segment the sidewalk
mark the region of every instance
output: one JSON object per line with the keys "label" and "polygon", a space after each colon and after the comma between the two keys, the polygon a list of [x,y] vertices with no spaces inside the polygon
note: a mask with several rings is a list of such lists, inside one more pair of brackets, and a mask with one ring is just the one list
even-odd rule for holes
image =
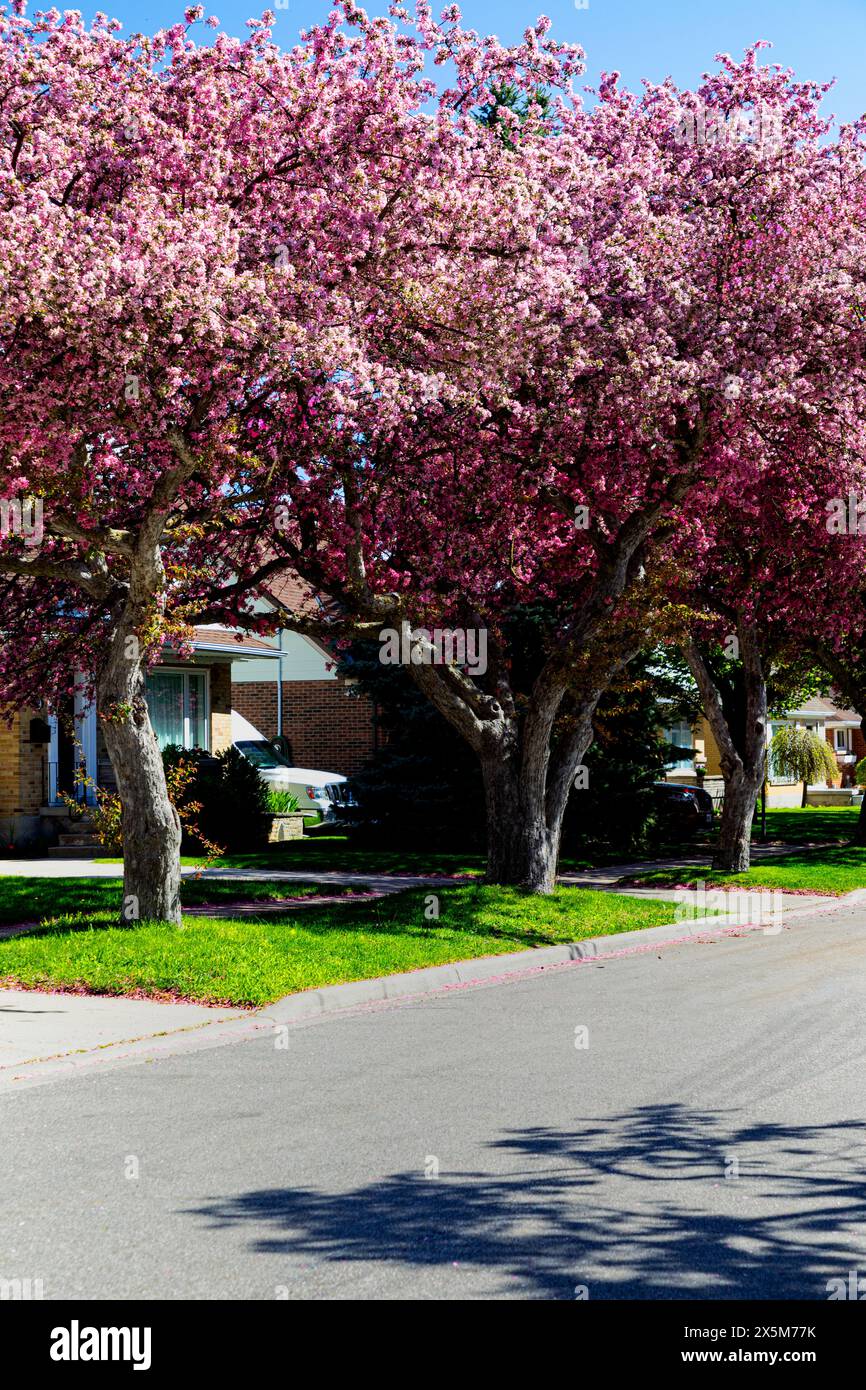
{"label": "sidewalk", "polygon": [[[707,854],[652,860],[644,860],[599,867],[586,870],[562,873],[559,877],[561,882],[587,888],[610,889],[623,877],[640,875],[664,870],[705,868],[709,871],[711,864],[711,854]],[[751,852],[752,862],[789,854],[804,849],[822,849],[821,843],[804,842],[799,844],[771,845],[752,845]],[[634,892],[637,890],[617,890]]]}
{"label": "sidewalk", "polygon": [[138,1040],[187,1030],[243,1016],[246,1011],[189,1004],[109,996],[0,989],[0,1070],[28,1063],[71,1056]]}
{"label": "sidewalk", "polygon": [[[181,871],[183,876],[198,876],[204,878],[222,878],[239,881],[272,881],[328,883],[349,885],[363,883],[384,891],[396,891],[393,885],[403,888],[455,881],[444,875],[402,875],[368,872],[329,870],[243,869],[214,867],[203,869],[185,865]],[[122,878],[123,864],[74,859],[8,859],[0,859],[0,876],[51,878],[59,877]],[[560,882],[590,888],[611,889],[620,877],[676,868],[691,869],[702,866],[710,867],[710,854],[666,859],[645,860],[559,874]],[[753,861],[793,852],[799,849],[822,847],[807,843],[778,846],[752,846]]]}
{"label": "sidewalk", "polygon": [[[241,869],[213,867],[201,870],[185,865],[181,875],[240,882],[260,881],[345,886],[363,886],[376,896],[394,894],[410,888],[441,887],[468,881],[441,875],[383,874],[332,870]],[[682,891],[675,888],[620,886],[621,878],[662,870],[710,868],[710,855],[631,862],[560,874],[558,880],[562,885],[622,894],[633,897],[678,902]],[[9,875],[35,878],[78,877],[121,878],[123,873],[123,864],[76,860],[7,860],[0,860],[0,877]],[[245,914],[271,913],[324,905],[330,901],[351,902],[350,898],[326,899],[319,897],[292,904],[254,902],[245,906]],[[790,906],[811,907],[837,900],[831,896],[818,894],[790,894]],[[799,846],[753,846],[753,861],[790,853]],[[192,908],[187,910],[190,915],[207,915],[220,906],[227,908],[230,904],[225,902],[212,908]],[[16,932],[22,927],[0,929],[0,935]],[[754,888],[749,890],[753,894],[773,891]]]}
{"label": "sidewalk", "polygon": [[[407,888],[467,881],[436,875],[398,875],[370,872],[309,870],[213,868],[200,869],[184,865],[181,876],[209,879],[223,879],[240,882],[253,881],[347,885],[365,885],[382,892],[396,892]],[[64,859],[0,859],[0,877],[8,876],[42,878],[123,878],[123,864],[107,863],[90,860]]]}

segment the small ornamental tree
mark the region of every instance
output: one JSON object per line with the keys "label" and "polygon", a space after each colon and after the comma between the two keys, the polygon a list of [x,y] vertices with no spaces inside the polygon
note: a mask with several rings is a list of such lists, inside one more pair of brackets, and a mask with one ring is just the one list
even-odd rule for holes
{"label": "small ornamental tree", "polygon": [[769,745],[770,765],[778,775],[803,783],[802,806],[806,807],[808,787],[810,783],[833,780],[838,774],[838,766],[832,750],[824,738],[812,731],[787,725],[777,731]]}
{"label": "small ornamental tree", "polygon": [[780,714],[829,686],[826,660],[815,651],[824,613],[833,612],[836,628],[854,618],[850,590],[862,570],[865,541],[857,536],[837,536],[827,521],[836,514],[838,498],[863,489],[866,478],[860,440],[850,449],[843,435],[835,445],[818,448],[805,436],[790,467],[770,469],[741,483],[736,496],[722,495],[707,506],[697,488],[688,502],[695,515],[674,542],[664,581],[665,592],[676,601],[671,613],[689,629],[681,645],[718,748],[726,790],[713,867],[738,872],[749,868],[753,811],[765,777],[770,714]]}
{"label": "small ornamental tree", "polygon": [[[841,568],[839,560],[824,583],[813,591],[810,617],[799,634],[799,641],[814,657],[827,674],[825,689],[832,689],[837,700],[857,713],[866,728],[866,641],[863,636],[866,625],[866,590],[862,581],[866,564],[866,525],[863,534],[855,533],[840,538],[839,548],[847,570]],[[866,799],[863,801],[852,841],[856,845],[866,847]],[[866,759],[860,759],[855,768],[855,779],[861,787],[866,781]],[[856,495],[866,513],[866,491]]]}

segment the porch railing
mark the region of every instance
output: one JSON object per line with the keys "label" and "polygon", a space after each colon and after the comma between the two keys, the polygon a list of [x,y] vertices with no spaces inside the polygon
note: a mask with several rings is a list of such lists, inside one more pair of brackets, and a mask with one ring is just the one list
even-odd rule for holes
{"label": "porch railing", "polygon": [[[55,760],[48,760],[46,764],[47,796],[44,804],[51,806],[61,805],[61,792],[59,772],[59,762]],[[77,782],[68,794],[77,802],[83,805],[95,805],[95,797],[93,787]]]}

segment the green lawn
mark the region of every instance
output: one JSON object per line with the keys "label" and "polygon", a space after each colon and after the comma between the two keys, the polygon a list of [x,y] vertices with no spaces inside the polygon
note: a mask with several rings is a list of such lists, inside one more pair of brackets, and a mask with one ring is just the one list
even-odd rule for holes
{"label": "green lawn", "polygon": [[[795,843],[818,842],[823,843],[845,841],[853,835],[860,814],[859,807],[808,807],[804,808],[783,808],[767,809],[767,842],[788,842]],[[758,840],[761,824],[759,812],[753,821],[753,840]]]}
{"label": "green lawn", "polygon": [[832,845],[815,849],[795,851],[756,865],[744,874],[729,874],[708,869],[650,872],[622,880],[623,885],[638,882],[643,885],[658,887],[702,881],[713,885],[753,886],[831,894],[842,894],[866,886],[866,849]]}
{"label": "green lawn", "polygon": [[[0,876],[0,926],[60,917],[69,918],[82,914],[101,913],[108,919],[112,913],[119,914],[122,897],[121,879],[81,878],[48,878]],[[338,885],[321,885],[287,881],[248,882],[185,877],[182,882],[181,895],[184,906],[219,904],[223,902],[256,902],[290,897],[350,895],[351,889]]]}
{"label": "green lawn", "polygon": [[[246,869],[309,870],[314,872],[331,871],[369,873],[441,874],[484,873],[485,861],[482,854],[375,850],[362,849],[351,846],[344,835],[310,837],[285,843],[260,852],[228,855],[215,861],[185,856],[182,860],[183,866],[197,866],[212,862],[217,866]],[[120,859],[112,858],[96,861],[118,863]]]}
{"label": "green lawn", "polygon": [[[363,903],[306,908],[302,912],[232,919],[228,916],[186,918],[180,928],[142,924],[124,928],[114,925],[120,886],[98,880],[74,880],[78,895],[75,915],[57,915],[67,891],[62,880],[44,884],[47,891],[39,910],[55,920],[25,935],[0,940],[0,984],[45,988],[67,988],[114,994],[135,993],[241,1005],[263,1005],[288,993],[463,959],[624,932],[673,920],[671,904],[562,887],[550,898],[539,898],[514,890],[471,884],[439,890],[440,917],[433,921],[424,916],[430,890],[415,890]],[[3,878],[0,887],[5,910],[32,917],[38,915],[33,890],[40,881]]]}
{"label": "green lawn", "polygon": [[[416,850],[391,850],[363,849],[350,844],[345,835],[335,833],[310,836],[256,853],[229,855],[217,861],[221,867],[374,873],[439,874],[464,874],[483,875],[485,868],[484,854],[468,851],[447,853]],[[859,814],[859,807],[817,808],[771,808],[767,813],[767,840],[772,843],[838,843],[846,841],[853,834]],[[701,834],[692,839],[658,846],[643,857],[655,859],[710,852],[715,835]],[[581,869],[622,861],[630,857],[619,850],[587,856],[563,855],[560,865],[562,871]],[[757,840],[760,833],[760,817],[755,817],[752,837]],[[184,857],[183,864],[192,867],[205,861]]]}
{"label": "green lawn", "polygon": [[[479,852],[430,852],[422,850],[388,850],[360,848],[350,844],[345,834],[335,833],[309,836],[255,853],[229,855],[217,862],[223,867],[268,868],[320,871],[336,870],[341,871],[420,874],[484,874],[485,856]],[[812,808],[770,808],[767,812],[767,837],[769,842],[812,843],[843,842],[852,836],[859,814],[859,807]],[[692,839],[658,845],[645,857],[658,858],[710,850],[713,836],[701,834]],[[588,857],[563,854],[561,869],[585,868],[630,857],[619,850]],[[757,840],[760,833],[760,817],[756,816],[753,826],[753,838]],[[192,867],[205,861],[186,856],[183,863]],[[107,859],[99,862],[121,862]]]}

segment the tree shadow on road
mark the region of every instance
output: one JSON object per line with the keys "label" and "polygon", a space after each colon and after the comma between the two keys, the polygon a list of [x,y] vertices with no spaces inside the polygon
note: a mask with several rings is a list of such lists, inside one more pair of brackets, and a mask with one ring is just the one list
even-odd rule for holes
{"label": "tree shadow on road", "polygon": [[254,1250],[319,1263],[371,1262],[404,1270],[406,1295],[412,1297],[412,1270],[460,1265],[482,1273],[485,1292],[570,1300],[585,1285],[589,1298],[668,1299],[686,1298],[827,1299],[827,1281],[866,1267],[866,1181],[862,1175],[866,1122],[852,1119],[833,1125],[737,1124],[733,1112],[711,1112],[675,1103],[645,1106],[617,1116],[580,1120],[567,1130],[543,1127],[507,1132],[487,1146],[495,1158],[488,1171],[449,1172],[443,1155],[439,1177],[425,1178],[422,1155],[418,1172],[403,1172],[343,1193],[294,1188],[253,1191],[191,1209],[217,1229],[248,1227]]}

